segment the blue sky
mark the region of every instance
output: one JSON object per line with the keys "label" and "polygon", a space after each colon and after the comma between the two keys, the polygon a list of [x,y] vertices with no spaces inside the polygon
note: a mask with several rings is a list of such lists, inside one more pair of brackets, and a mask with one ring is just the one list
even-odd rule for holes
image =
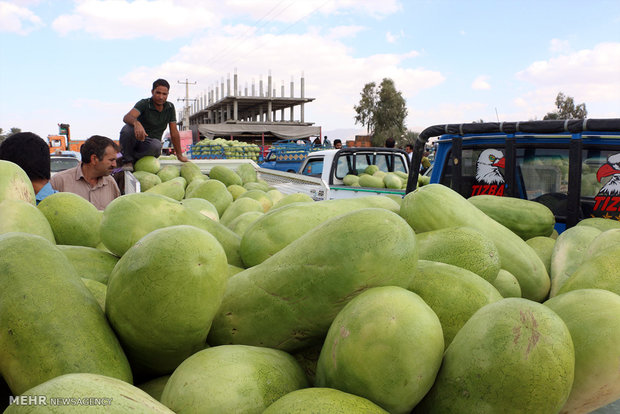
{"label": "blue sky", "polygon": [[407,128],[418,132],[430,125],[457,122],[540,119],[554,108],[555,96],[561,91],[586,105],[590,118],[620,117],[620,0],[571,1],[541,0],[536,1],[360,0],[207,0],[199,2],[188,0],[100,0],[54,1],[0,1],[0,85],[3,95],[0,104],[0,129],[15,127],[44,136],[57,133],[57,123],[70,123],[73,139],[85,139],[95,133],[117,139],[123,116],[138,99],[149,96],[153,79],[164,77],[171,83],[170,99],[180,111],[185,95],[184,79],[197,83],[190,86],[190,98],[200,97],[237,71],[240,88],[266,80],[269,72],[278,95],[283,84],[288,95],[291,78],[298,97],[301,73],[305,80],[305,95],[316,99],[305,107],[305,120],[318,124],[329,137],[346,139],[364,127],[355,124],[353,108],[365,83],[390,77],[408,102]]}

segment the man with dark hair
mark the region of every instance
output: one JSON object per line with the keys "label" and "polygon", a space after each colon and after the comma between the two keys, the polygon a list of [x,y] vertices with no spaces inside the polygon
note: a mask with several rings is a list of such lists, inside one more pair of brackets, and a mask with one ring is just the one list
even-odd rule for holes
{"label": "man with dark hair", "polygon": [[73,168],[55,174],[51,179],[52,186],[57,190],[63,192],[72,192],[86,199],[100,210],[104,209],[110,202],[121,195],[119,188],[115,181],[110,175],[116,166],[118,147],[114,141],[106,137],[95,135],[86,140],[80,149],[82,160],[81,164]]}
{"label": "man with dark hair", "polygon": [[120,132],[120,143],[123,156],[123,168],[133,170],[133,164],[145,156],[160,157],[162,148],[162,135],[169,126],[171,139],[177,158],[185,163],[187,159],[183,154],[180,142],[180,135],[176,123],[176,111],[173,103],[167,101],[170,87],[169,83],[163,79],[157,79],[153,84],[150,98],[141,99],[134,106],[123,118],[124,125]]}
{"label": "man with dark hair", "polygon": [[342,147],[342,143],[340,139],[335,139],[334,142],[334,149],[341,149]]}
{"label": "man with dark hair", "polygon": [[394,138],[389,137],[385,142],[385,147],[388,148],[395,148],[395,142]]}
{"label": "man with dark hair", "polygon": [[0,159],[13,162],[21,167],[26,173],[30,179],[36,195],[36,202],[37,204],[46,197],[56,192],[49,183],[50,177],[50,152],[48,144],[39,136],[31,132],[21,132],[12,135],[4,140],[0,145]]}
{"label": "man with dark hair", "polygon": [[411,162],[412,158],[413,150],[413,145],[411,144],[406,144],[405,150],[407,154],[409,162]]}

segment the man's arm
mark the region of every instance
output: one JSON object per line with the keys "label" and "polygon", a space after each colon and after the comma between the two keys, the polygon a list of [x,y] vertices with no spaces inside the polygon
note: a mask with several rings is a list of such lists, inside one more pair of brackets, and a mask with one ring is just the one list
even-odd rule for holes
{"label": "man's arm", "polygon": [[140,117],[140,112],[136,108],[132,108],[123,118],[123,122],[129,125],[134,127],[135,136],[138,141],[143,141],[147,136],[146,132],[142,124],[138,120],[139,115]]}
{"label": "man's arm", "polygon": [[188,160],[183,154],[182,147],[181,149],[180,135],[175,122],[170,122],[169,125],[171,139],[177,159],[182,162],[187,162]]}

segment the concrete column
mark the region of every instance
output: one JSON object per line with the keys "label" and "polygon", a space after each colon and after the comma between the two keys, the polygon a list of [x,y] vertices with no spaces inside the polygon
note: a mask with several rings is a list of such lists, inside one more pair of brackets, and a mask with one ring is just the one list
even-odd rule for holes
{"label": "concrete column", "polygon": [[[305,86],[305,84],[303,72],[302,73],[302,74],[300,82],[300,90],[301,98],[304,98]],[[300,105],[300,121],[303,122],[304,122],[304,105],[303,101]]]}
{"label": "concrete column", "polygon": [[270,99],[267,103],[267,122],[271,122],[272,116],[272,102]]}
{"label": "concrete column", "polygon": [[238,83],[237,70],[236,67],[234,71],[233,86],[234,90],[233,94],[234,96],[238,96]]}
{"label": "concrete column", "polygon": [[[294,98],[294,84],[293,77],[291,77],[290,88],[290,97],[293,98]],[[290,111],[290,121],[293,122],[294,120],[294,108],[295,107],[291,106]]]}
{"label": "concrete column", "polygon": [[238,102],[236,98],[233,102],[233,120],[236,121],[238,120]]}
{"label": "concrete column", "polygon": [[273,96],[271,95],[272,81],[271,74],[271,70],[269,70],[268,75],[267,93],[267,96],[269,97]]}

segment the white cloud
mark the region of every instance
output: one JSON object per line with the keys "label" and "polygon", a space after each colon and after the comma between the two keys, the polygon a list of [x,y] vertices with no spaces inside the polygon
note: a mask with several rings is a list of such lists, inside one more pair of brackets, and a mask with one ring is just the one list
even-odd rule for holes
{"label": "white cloud", "polygon": [[366,30],[365,26],[353,25],[347,26],[337,26],[329,29],[327,36],[333,38],[337,39],[350,38],[356,36],[360,32]]}
{"label": "white cloud", "polygon": [[35,30],[44,26],[42,20],[30,10],[26,8],[12,3],[0,1],[0,31],[7,32],[16,33],[21,35],[25,35]]}
{"label": "white cloud", "polygon": [[[305,96],[317,99],[305,107],[305,121],[320,123],[325,129],[346,128],[355,126],[353,106],[358,103],[361,90],[366,83],[373,81],[380,83],[383,78],[388,77],[394,80],[396,87],[406,99],[411,99],[422,90],[435,87],[444,81],[443,75],[437,71],[423,68],[407,67],[402,62],[418,55],[417,50],[399,54],[383,54],[364,57],[354,57],[346,44],[333,38],[314,33],[277,35],[266,34],[240,41],[219,30],[218,32],[195,40],[158,67],[137,69],[127,74],[123,79],[125,84],[145,86],[145,79],[167,78],[171,83],[188,78],[190,82],[197,81],[196,87],[190,86],[190,97],[194,98],[221,83],[222,76],[229,77],[237,68],[239,87],[244,88],[246,82],[250,88],[254,78],[257,89],[260,76],[266,85],[268,72],[272,72],[272,83],[278,96],[284,81],[286,95],[290,94],[290,79],[294,77],[294,94],[299,97],[301,72],[305,72]],[[175,102],[179,98],[184,98],[185,88],[175,84],[171,89],[170,100]]]}
{"label": "white cloud", "polygon": [[471,86],[473,90],[486,90],[491,89],[491,85],[488,82],[488,76],[480,75],[473,82]]}
{"label": "white cloud", "polygon": [[203,4],[197,5],[181,1],[165,0],[137,0],[132,2],[124,0],[84,0],[77,3],[73,13],[62,15],[54,20],[52,27],[61,34],[66,34],[72,31],[84,31],[108,39],[124,39],[145,36],[151,36],[164,40],[185,36],[208,27],[215,23],[217,19],[212,11]]}
{"label": "white cloud", "polygon": [[[254,30],[265,29],[269,32],[271,23],[291,23],[291,26],[314,14],[365,14],[379,19],[400,10],[401,6],[397,0],[386,0],[380,3],[373,0],[261,0],[204,0],[200,2],[189,0],[79,0],[71,13],[62,15],[54,20],[52,27],[60,33],[65,34],[74,31],[83,31],[107,39],[124,39],[145,36],[150,36],[166,40],[190,35],[206,29],[218,26],[224,18],[237,19],[241,17],[254,19]],[[352,26],[348,31],[349,36],[353,30],[361,30]]]}
{"label": "white cloud", "polygon": [[386,0],[379,2],[375,0],[265,0],[258,1],[253,0],[228,0],[220,2],[223,15],[244,15],[261,22],[267,21],[294,22],[316,13],[325,14],[360,14],[369,15],[376,18],[380,18],[398,11],[402,8],[398,0]]}
{"label": "white cloud", "polygon": [[548,60],[534,62],[524,70],[517,73],[516,77],[520,80],[533,84],[537,89],[527,93],[527,98],[546,98],[553,94],[552,104],[557,93],[561,91],[574,98],[576,102],[615,102],[617,107],[620,94],[620,78],[618,70],[620,66],[620,43],[601,43],[590,49],[586,49],[552,58]]}
{"label": "white cloud", "polygon": [[570,44],[567,40],[555,39],[555,38],[550,41],[550,45],[549,48],[550,52],[555,54],[560,53],[566,53],[570,51]]}
{"label": "white cloud", "polygon": [[392,34],[389,30],[386,34],[386,41],[389,43],[394,43],[400,38],[404,37],[404,33],[402,30],[398,33],[396,34]]}

